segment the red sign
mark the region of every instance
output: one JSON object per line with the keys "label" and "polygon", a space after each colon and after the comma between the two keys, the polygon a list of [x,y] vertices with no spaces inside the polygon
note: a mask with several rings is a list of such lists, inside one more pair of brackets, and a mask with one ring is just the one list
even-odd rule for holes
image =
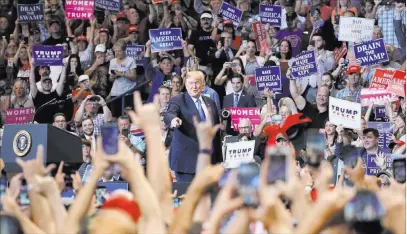
{"label": "red sign", "polygon": [[393,93],[388,90],[383,89],[371,88],[363,88],[362,90],[361,88],[360,98],[362,107],[363,106],[369,106],[372,104],[380,105],[384,105],[387,103],[398,100],[397,99],[397,98]]}
{"label": "red sign", "polygon": [[5,123],[8,124],[24,124],[32,122],[34,115],[35,111],[35,107],[28,107],[24,108],[6,109],[6,118]]}
{"label": "red sign", "polygon": [[238,131],[238,125],[240,120],[244,118],[247,118],[251,120],[253,126],[252,131],[261,123],[260,109],[258,108],[229,108],[230,112],[231,119],[232,125],[235,131]]}
{"label": "red sign", "polygon": [[165,1],[163,0],[152,0],[152,3],[155,4],[163,3]]}
{"label": "red sign", "polygon": [[67,0],[65,4],[65,10],[67,18],[72,19],[83,19],[87,20],[89,19],[93,16],[94,6],[94,0]]}
{"label": "red sign", "polygon": [[261,46],[260,42],[265,39],[266,39],[266,31],[264,25],[262,25],[260,21],[257,21],[252,23],[252,27],[253,31],[257,37],[256,40],[256,46],[258,50],[259,52],[261,47]]}
{"label": "red sign", "polygon": [[403,86],[399,85],[399,84],[394,82],[394,80],[391,80],[388,84],[387,91],[392,93],[398,96],[405,97],[405,90]]}
{"label": "red sign", "polygon": [[370,88],[382,88],[386,89],[389,81],[393,78],[393,73],[394,75],[395,70],[389,70],[377,68],[372,79],[370,86]]}

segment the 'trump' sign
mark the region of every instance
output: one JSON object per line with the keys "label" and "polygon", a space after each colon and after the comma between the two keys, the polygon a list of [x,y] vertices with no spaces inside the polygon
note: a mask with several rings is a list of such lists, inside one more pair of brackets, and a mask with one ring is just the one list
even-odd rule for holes
{"label": "'trump' sign", "polygon": [[329,119],[333,124],[338,125],[343,125],[343,127],[352,129],[357,130],[361,130],[361,104],[359,103],[351,102],[336,98],[330,97],[329,100]]}
{"label": "'trump' sign", "polygon": [[52,46],[34,45],[32,51],[32,55],[34,59],[35,63],[35,66],[39,66],[43,65],[50,66],[59,66],[63,65],[62,61],[64,53],[62,52],[64,51],[63,46]]}
{"label": "'trump' sign", "polygon": [[42,4],[18,4],[17,7],[17,11],[19,23],[33,22],[36,21],[44,21],[44,5]]}
{"label": "'trump' sign", "polygon": [[370,89],[364,88],[362,90],[361,88],[360,98],[362,106],[368,106],[372,104],[380,105],[384,105],[389,102],[395,101],[398,98],[394,94],[384,89],[368,88]]}
{"label": "'trump' sign", "polygon": [[389,60],[387,52],[385,48],[383,39],[381,38],[376,40],[364,42],[359,44],[356,44],[354,47],[355,56],[360,62],[362,67],[363,66],[369,66],[377,64],[388,61]]}
{"label": "'trump' sign", "polygon": [[231,143],[228,143],[226,147],[226,152],[225,161],[228,169],[229,168],[236,168],[240,166],[240,164],[245,163],[249,163],[253,161],[254,149],[255,145],[255,141],[251,141],[243,141]]}

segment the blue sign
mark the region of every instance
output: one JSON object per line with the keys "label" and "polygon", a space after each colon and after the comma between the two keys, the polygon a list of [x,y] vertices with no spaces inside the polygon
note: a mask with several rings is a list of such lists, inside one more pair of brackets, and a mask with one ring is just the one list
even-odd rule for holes
{"label": "blue sign", "polygon": [[112,193],[113,191],[121,189],[122,190],[128,190],[129,188],[128,183],[126,182],[115,182],[111,181],[113,182],[98,182],[98,186],[102,186],[106,187],[106,191],[109,193]]}
{"label": "blue sign", "polygon": [[388,122],[389,121],[388,117],[386,113],[386,109],[385,106],[377,106],[375,109],[375,120],[381,120],[385,122]]}
{"label": "blue sign", "polygon": [[18,19],[19,23],[33,22],[38,21],[44,21],[44,5],[42,4],[19,4],[17,5],[17,9]]}
{"label": "blue sign", "polygon": [[264,90],[266,88],[273,91],[282,89],[281,84],[281,71],[279,66],[269,66],[265,67],[257,68],[255,72],[255,75],[257,90],[260,91]]}
{"label": "blue sign", "polygon": [[316,64],[315,53],[314,51],[307,51],[301,53],[295,57],[291,67],[292,76],[297,79],[309,76],[318,72]]}
{"label": "blue sign", "polygon": [[136,63],[136,65],[143,65],[143,57],[145,49],[145,46],[143,45],[130,45],[132,46],[127,46],[126,49],[125,53],[127,54],[125,55],[134,59]]}
{"label": "blue sign", "polygon": [[121,8],[121,1],[119,0],[95,0],[94,4],[96,9],[104,11],[105,10],[106,10],[112,13],[119,13]]}
{"label": "blue sign", "polygon": [[35,64],[33,65],[38,66],[43,66],[41,65],[50,66],[61,66],[63,65],[62,61],[64,54],[64,50],[63,46],[50,46],[38,45],[34,45],[32,49],[32,56],[34,60]]}
{"label": "blue sign", "polygon": [[382,151],[386,153],[392,152],[391,151],[388,146],[391,141],[392,132],[392,127],[390,122],[368,122],[368,128],[373,128],[378,130],[379,134],[378,141],[378,145],[381,150]]}
{"label": "blue sign", "polygon": [[280,27],[281,25],[281,16],[282,10],[281,6],[266,4],[260,4],[259,8],[260,12],[260,20],[262,24],[271,24],[269,25]]}
{"label": "blue sign", "polygon": [[[366,169],[366,174],[368,175],[372,175],[374,176],[378,174],[381,170],[380,168],[375,162],[376,155],[367,154],[369,155],[367,155],[366,164],[367,162]],[[386,152],[385,156],[386,166],[388,168],[392,168],[392,163],[393,159],[392,159],[390,154],[389,156]]]}
{"label": "blue sign", "polygon": [[227,19],[232,21],[234,26],[235,30],[237,29],[240,23],[241,19],[243,15],[243,11],[223,1],[223,2],[219,11],[219,14],[221,14],[223,19]]}
{"label": "blue sign", "polygon": [[374,40],[370,41],[369,41],[354,45],[354,51],[356,59],[360,61],[361,66],[369,66],[378,64],[383,62],[387,62],[389,60],[387,52],[385,48],[384,42],[382,38]]}
{"label": "blue sign", "polygon": [[182,49],[183,48],[182,41],[182,33],[180,28],[163,28],[161,29],[150,29],[149,31],[149,35],[152,45],[151,43],[151,48],[152,52],[169,51],[173,50]]}

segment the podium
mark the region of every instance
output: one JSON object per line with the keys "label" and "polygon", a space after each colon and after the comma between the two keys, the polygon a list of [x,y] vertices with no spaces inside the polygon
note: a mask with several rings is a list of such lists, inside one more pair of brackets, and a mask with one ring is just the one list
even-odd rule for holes
{"label": "podium", "polygon": [[16,158],[20,158],[24,161],[35,159],[38,145],[43,145],[44,151],[43,160],[44,158],[44,166],[54,162],[58,165],[60,161],[64,161],[67,164],[80,164],[83,162],[82,155],[82,144],[81,139],[77,136],[48,124],[12,124],[4,126],[3,140],[1,150],[2,158],[5,164],[5,171],[13,173],[21,172],[21,168],[16,164]]}

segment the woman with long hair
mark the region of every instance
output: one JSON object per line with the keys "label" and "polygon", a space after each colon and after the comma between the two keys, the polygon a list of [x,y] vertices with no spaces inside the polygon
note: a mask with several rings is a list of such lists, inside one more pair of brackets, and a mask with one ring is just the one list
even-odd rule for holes
{"label": "woman with long hair", "polygon": [[395,117],[393,127],[393,135],[392,140],[394,141],[398,140],[402,137],[406,135],[406,129],[405,131],[406,126],[405,121],[406,117],[404,114],[400,113]]}
{"label": "woman with long hair", "polygon": [[77,54],[73,54],[69,57],[66,71],[66,84],[65,88],[71,88],[71,90],[75,89],[77,85],[78,79],[80,75],[84,74],[84,72],[80,64],[81,64],[80,58]]}
{"label": "woman with long hair", "polygon": [[183,81],[181,77],[177,74],[174,74],[171,79],[171,97],[174,97],[182,93],[183,85]]}

